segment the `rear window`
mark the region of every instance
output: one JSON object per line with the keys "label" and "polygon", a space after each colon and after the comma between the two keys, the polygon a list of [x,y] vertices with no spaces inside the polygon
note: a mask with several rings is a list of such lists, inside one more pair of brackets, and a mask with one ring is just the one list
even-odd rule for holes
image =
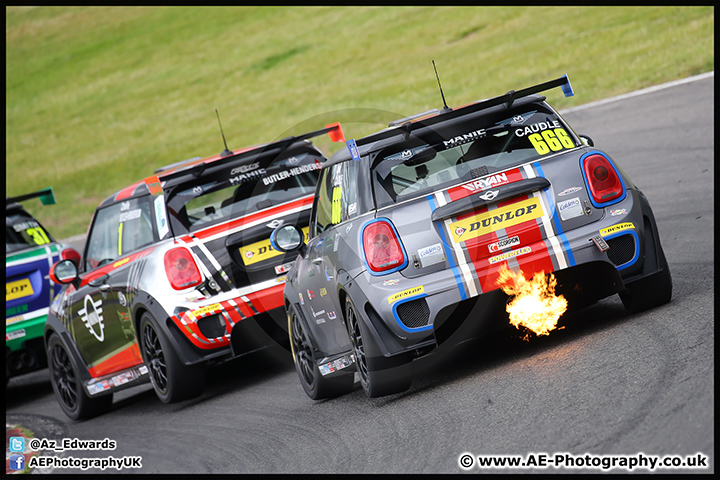
{"label": "rear window", "polygon": [[412,197],[448,187],[452,185],[543,158],[549,154],[577,147],[575,136],[561,118],[543,104],[531,103],[516,109],[500,111],[443,131],[438,128],[437,135],[431,139],[413,138],[379,152],[374,162],[373,178],[376,185],[375,191],[377,205],[380,207]]}
{"label": "rear window", "polygon": [[208,175],[203,175],[194,182],[175,187],[170,194],[168,202],[168,209],[174,224],[174,232],[195,231],[240,216],[249,214],[305,196],[313,194],[324,157],[315,151],[283,155],[271,161],[258,161],[234,165]]}
{"label": "rear window", "polygon": [[27,213],[22,211],[16,211],[12,212],[6,212],[6,254],[33,247],[41,246],[55,241],[45,229],[31,216]]}

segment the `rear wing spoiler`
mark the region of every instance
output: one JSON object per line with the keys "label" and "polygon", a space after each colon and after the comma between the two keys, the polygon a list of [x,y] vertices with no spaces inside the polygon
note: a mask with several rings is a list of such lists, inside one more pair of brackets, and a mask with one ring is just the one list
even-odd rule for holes
{"label": "rear wing spoiler", "polygon": [[35,198],[40,198],[42,205],[51,205],[56,204],[56,201],[52,187],[50,187],[45,189],[35,192],[15,197],[6,197],[6,205],[8,204],[17,202],[18,203],[27,200]]}
{"label": "rear wing spoiler", "polygon": [[[558,87],[562,87],[562,91],[567,98],[574,95],[568,76],[566,74],[559,78],[520,90],[510,90],[506,94],[466,105],[455,109],[448,109],[441,112],[435,109],[391,122],[389,128],[363,138],[356,143],[364,145],[396,134],[398,129],[405,131],[407,136],[412,130],[433,125],[455,117],[477,112],[499,105],[505,104],[508,109],[517,99],[535,94]],[[410,120],[431,114],[436,114],[426,119],[414,123]]]}
{"label": "rear wing spoiler", "polygon": [[[208,167],[214,164],[219,160],[224,161],[234,159],[241,155],[246,154],[256,153],[273,149],[284,149],[294,143],[298,142],[322,135],[327,133],[333,142],[345,142],[344,135],[340,123],[336,122],[325,126],[324,128],[306,133],[298,136],[293,136],[287,137],[275,142],[254,147],[238,150],[236,154],[233,152],[220,157],[214,157],[202,162],[196,163],[200,158],[195,158],[182,162],[166,166],[156,170],[155,173],[159,173],[167,169],[176,168],[176,170],[162,175],[162,180],[165,181],[182,175],[191,174],[198,176]],[[155,180],[157,176],[146,178],[146,183],[151,179]],[[188,166],[183,166],[186,162]]]}

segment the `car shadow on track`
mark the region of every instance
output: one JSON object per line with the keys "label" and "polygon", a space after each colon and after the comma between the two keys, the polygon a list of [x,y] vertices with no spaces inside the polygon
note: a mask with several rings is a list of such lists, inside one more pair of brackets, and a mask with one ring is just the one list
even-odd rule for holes
{"label": "car shadow on track", "polygon": [[524,340],[526,333],[510,325],[493,332],[482,338],[474,338],[448,349],[438,351],[414,361],[412,367],[413,380],[410,389],[401,393],[385,397],[370,399],[377,407],[393,403],[423,391],[437,388],[456,380],[464,378],[520,360],[616,326],[632,320],[633,316],[627,312],[618,297],[610,297],[586,308],[566,312],[558,322],[558,327],[547,336],[537,336],[531,333],[529,340]]}

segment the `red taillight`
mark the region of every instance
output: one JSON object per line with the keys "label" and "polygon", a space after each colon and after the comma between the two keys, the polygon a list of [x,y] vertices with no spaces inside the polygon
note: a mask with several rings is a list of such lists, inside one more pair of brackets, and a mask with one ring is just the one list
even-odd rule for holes
{"label": "red taillight", "polygon": [[608,159],[602,155],[598,154],[590,154],[583,160],[583,170],[593,202],[597,206],[601,206],[606,203],[619,198],[624,194],[624,188],[620,179],[614,168]]}
{"label": "red taillight", "polygon": [[62,250],[61,255],[62,259],[67,260],[71,260],[77,267],[80,264],[81,256],[75,249],[70,247],[71,248],[66,248]]}
{"label": "red taillight", "polygon": [[196,286],[202,282],[202,277],[194,260],[190,252],[185,248],[179,247],[166,252],[164,259],[164,264],[167,277],[173,289],[180,290]]}
{"label": "red taillight", "polygon": [[403,268],[408,263],[402,247],[394,229],[388,221],[379,220],[368,224],[363,231],[363,245],[365,258],[371,273],[385,273]]}

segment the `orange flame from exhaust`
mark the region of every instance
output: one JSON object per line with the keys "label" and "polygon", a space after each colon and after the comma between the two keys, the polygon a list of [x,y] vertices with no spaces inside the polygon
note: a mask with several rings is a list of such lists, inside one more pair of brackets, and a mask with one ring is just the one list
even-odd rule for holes
{"label": "orange flame from exhaust", "polygon": [[[552,273],[546,278],[544,272],[537,272],[531,280],[526,280],[522,272],[516,273],[509,270],[504,264],[496,283],[505,293],[514,297],[507,305],[506,309],[510,317],[510,323],[519,329],[521,325],[538,335],[547,335],[556,328],[559,317],[567,310],[567,300],[561,295],[556,297],[555,292],[557,281]],[[524,339],[529,340],[527,334]]]}

